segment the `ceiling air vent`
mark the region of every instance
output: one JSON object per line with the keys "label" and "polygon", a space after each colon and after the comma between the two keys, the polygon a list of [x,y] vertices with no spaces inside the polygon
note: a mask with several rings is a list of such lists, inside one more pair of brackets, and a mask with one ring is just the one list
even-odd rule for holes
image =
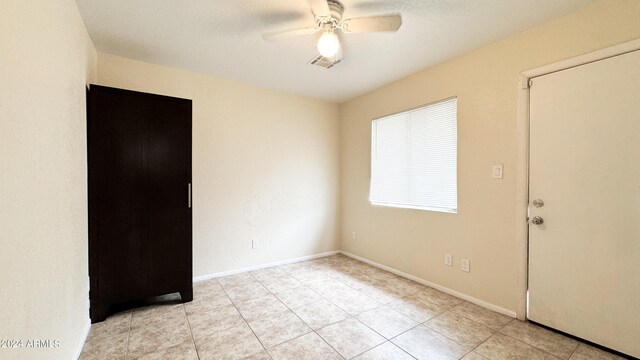
{"label": "ceiling air vent", "polygon": [[318,66],[329,69],[330,68],[331,68],[342,61],[337,57],[325,57],[321,55],[318,55],[318,56],[309,61],[309,64]]}

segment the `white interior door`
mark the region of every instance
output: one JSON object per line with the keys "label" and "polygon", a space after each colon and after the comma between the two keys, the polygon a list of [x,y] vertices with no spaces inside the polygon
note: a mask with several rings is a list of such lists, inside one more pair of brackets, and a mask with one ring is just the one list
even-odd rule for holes
{"label": "white interior door", "polygon": [[[535,78],[530,90],[529,290],[528,319],[636,357],[640,357],[640,50]],[[545,221],[538,225],[530,223],[535,216]],[[545,203],[538,208],[532,203],[538,198]]]}

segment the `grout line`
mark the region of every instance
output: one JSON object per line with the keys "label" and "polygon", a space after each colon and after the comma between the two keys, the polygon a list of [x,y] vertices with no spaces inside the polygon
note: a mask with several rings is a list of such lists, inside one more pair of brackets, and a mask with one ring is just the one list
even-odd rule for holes
{"label": "grout line", "polygon": [[573,351],[569,357],[568,360],[570,360],[577,351],[580,346],[580,342],[578,345]]}
{"label": "grout line", "polygon": [[197,344],[196,346],[195,340],[192,329],[189,319],[189,315],[187,314],[186,307],[183,302],[183,308],[189,329],[191,334],[192,341],[195,349],[196,349],[196,355],[200,360],[200,355],[198,351]]}
{"label": "grout line", "polygon": [[[255,332],[248,323],[248,322],[244,316],[240,311],[233,299],[232,300],[229,296],[227,292],[217,279],[216,279],[226,296],[227,296],[238,313],[239,313],[245,324],[250,330],[258,341],[262,347],[264,351],[268,351],[265,346]],[[255,280],[259,283],[259,282],[252,274],[248,274]],[[259,285],[263,286],[262,284]],[[240,286],[242,285],[237,285]]]}

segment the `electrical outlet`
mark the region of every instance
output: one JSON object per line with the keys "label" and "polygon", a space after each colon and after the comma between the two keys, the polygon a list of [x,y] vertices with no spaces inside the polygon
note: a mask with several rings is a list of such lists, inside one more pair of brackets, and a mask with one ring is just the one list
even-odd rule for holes
{"label": "electrical outlet", "polygon": [[252,248],[255,249],[259,248],[260,247],[260,243],[258,239],[253,239],[252,242]]}
{"label": "electrical outlet", "polygon": [[353,241],[357,240],[357,233],[354,231],[353,233],[352,231],[351,238]]}
{"label": "electrical outlet", "polygon": [[493,165],[492,168],[492,178],[495,179],[502,179],[503,177],[503,165]]}
{"label": "electrical outlet", "polygon": [[470,261],[467,259],[462,259],[461,262],[461,270],[465,272],[470,272]]}
{"label": "electrical outlet", "polygon": [[444,256],[444,264],[448,266],[452,266],[452,255],[447,253],[445,253]]}

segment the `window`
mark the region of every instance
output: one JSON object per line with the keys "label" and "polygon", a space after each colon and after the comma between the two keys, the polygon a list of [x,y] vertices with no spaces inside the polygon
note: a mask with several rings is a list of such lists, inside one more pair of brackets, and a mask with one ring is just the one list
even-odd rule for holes
{"label": "window", "polygon": [[372,149],[370,199],[372,204],[455,213],[457,208],[457,98],[450,98],[415,109],[377,119],[372,122]]}

